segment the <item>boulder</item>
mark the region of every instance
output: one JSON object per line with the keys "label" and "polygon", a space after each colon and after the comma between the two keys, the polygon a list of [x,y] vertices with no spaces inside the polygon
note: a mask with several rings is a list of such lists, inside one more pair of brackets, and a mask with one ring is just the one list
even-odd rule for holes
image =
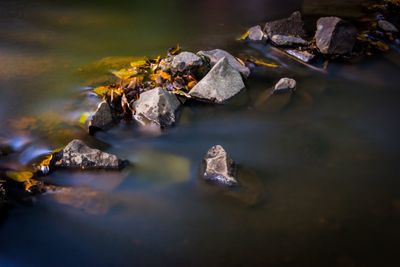
{"label": "boulder", "polygon": [[341,55],[351,53],[356,40],[357,33],[357,29],[352,25],[348,22],[337,17],[321,17],[317,22],[317,30],[315,36],[317,46],[320,52],[324,54],[336,54]]}
{"label": "boulder", "polygon": [[293,13],[290,17],[278,20],[268,22],[265,24],[264,31],[268,36],[270,38],[275,35],[293,36],[304,37],[305,35],[304,27],[304,23],[302,19],[301,14],[299,11],[297,11]]}
{"label": "boulder", "polygon": [[378,23],[379,29],[380,27],[383,31],[390,32],[396,32],[397,34],[398,30],[397,27],[391,23],[386,20],[379,20]]}
{"label": "boulder", "polygon": [[195,85],[189,93],[192,97],[208,101],[217,103],[221,103],[229,99],[240,92],[245,86],[242,77],[238,71],[230,65],[228,59],[224,57],[218,61],[218,62],[209,72],[199,83]]}
{"label": "boulder", "polygon": [[213,49],[215,50],[205,51],[200,51],[196,54],[203,56],[209,59],[211,64],[211,66],[213,66],[224,57],[226,58],[231,66],[238,71],[245,77],[247,78],[250,74],[250,69],[237,60],[234,56],[227,52],[223,50],[219,49]]}
{"label": "boulder", "polygon": [[251,41],[259,42],[264,41],[268,38],[262,29],[259,25],[256,26],[252,27],[248,30],[248,34],[247,39]]}
{"label": "boulder", "polygon": [[275,45],[280,46],[299,46],[306,45],[309,43],[303,39],[299,37],[292,36],[278,35],[273,35],[271,38],[271,40]]}
{"label": "boulder", "polygon": [[119,160],[117,156],[103,152],[99,150],[90,148],[82,141],[77,139],[70,142],[63,150],[58,153],[54,154],[54,167],[64,168],[81,169],[119,169],[123,166],[123,161]]}
{"label": "boulder", "polygon": [[222,185],[229,186],[236,186],[239,184],[236,177],[236,169],[234,161],[230,157],[222,146],[216,145],[209,149],[203,161],[204,166],[203,167],[203,176],[206,181],[214,182]]}
{"label": "boulder", "polygon": [[110,106],[109,105],[106,101],[100,102],[96,110],[91,117],[88,124],[88,129],[90,134],[92,134],[99,130],[106,130],[110,128],[110,127],[113,123],[113,118]]}
{"label": "boulder", "polygon": [[181,72],[186,71],[184,70],[195,69],[200,67],[203,65],[203,61],[200,57],[193,53],[189,52],[181,52],[181,53],[175,56],[172,60],[171,67]]}
{"label": "boulder", "polygon": [[288,78],[281,78],[275,86],[273,92],[275,94],[277,94],[291,92],[295,91],[296,87],[296,82],[294,79]]}
{"label": "boulder", "polygon": [[135,110],[134,118],[139,122],[144,125],[151,123],[157,124],[161,127],[167,127],[173,125],[176,121],[176,112],[181,104],[180,102],[174,94],[165,90],[161,88],[156,88],[145,92],[141,94],[139,99],[131,103],[132,108]]}
{"label": "boulder", "polygon": [[315,57],[315,55],[307,51],[295,50],[288,49],[290,50],[286,50],[286,54],[287,53],[292,56],[306,63],[308,63],[312,61]]}

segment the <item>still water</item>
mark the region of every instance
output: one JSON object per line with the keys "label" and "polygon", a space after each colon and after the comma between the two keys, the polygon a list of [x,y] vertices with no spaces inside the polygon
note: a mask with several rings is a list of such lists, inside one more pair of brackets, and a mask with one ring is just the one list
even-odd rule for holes
{"label": "still water", "polygon": [[[61,194],[48,194],[36,197],[31,203],[16,203],[0,226],[0,266],[12,267],[37,266],[400,266],[400,185],[399,174],[400,128],[399,55],[396,51],[351,63],[330,63],[327,74],[317,72],[289,60],[267,47],[252,47],[236,42],[236,38],[248,27],[266,20],[286,16],[295,10],[302,10],[309,22],[319,15],[359,16],[359,1],[273,0],[223,1],[99,1],[95,2],[2,0],[0,7],[0,136],[12,141],[20,151],[0,162],[3,167],[16,167],[28,164],[36,156],[80,138],[92,145],[134,162],[132,166],[121,172],[81,172],[59,171],[46,178],[49,183],[69,187]],[[281,66],[276,69],[257,69],[247,83],[247,90],[228,105],[216,106],[193,104],[183,107],[178,125],[161,133],[141,130],[131,123],[124,123],[107,132],[89,138],[78,121],[80,114],[93,108],[97,100],[87,94],[86,87],[100,81],[104,71],[87,67],[95,61],[108,56],[156,56],[177,43],[190,51],[220,48],[225,49],[238,56],[251,55],[274,61]],[[247,187],[242,191],[232,192],[204,184],[198,177],[201,160],[208,148],[215,144],[223,145],[239,165],[239,177]],[[254,109],[254,103],[282,76],[294,77],[298,82],[298,92],[290,99],[277,99],[267,104],[265,109]]]}

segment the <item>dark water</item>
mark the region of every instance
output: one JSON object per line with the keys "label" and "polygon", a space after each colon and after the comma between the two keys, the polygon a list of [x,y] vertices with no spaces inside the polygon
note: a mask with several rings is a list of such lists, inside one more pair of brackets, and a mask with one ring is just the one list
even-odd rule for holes
{"label": "dark water", "polygon": [[[359,1],[248,1],[184,1],[96,2],[83,4],[78,1],[0,1],[0,136],[13,141],[19,152],[1,161],[2,166],[15,167],[29,163],[35,156],[64,145],[75,137],[136,163],[121,173],[105,172],[93,173],[57,172],[45,179],[50,183],[70,187],[65,192],[36,197],[31,204],[16,204],[0,226],[0,266],[372,266],[400,266],[400,190],[399,169],[400,129],[399,54],[394,51],[350,64],[331,63],[326,75],[289,61],[267,48],[257,49],[237,43],[234,39],[247,27],[265,20],[287,15],[300,8],[309,18],[321,14],[356,16],[360,14]],[[249,54],[275,61],[282,67],[275,69],[257,69],[248,82],[247,91],[225,106],[190,105],[183,108],[179,125],[160,134],[137,129],[133,124],[122,124],[109,132],[90,138],[78,121],[80,113],[91,110],[96,100],[86,94],[83,88],[100,73],[82,74],[78,69],[106,56],[134,56],[162,54],[177,42],[188,50],[224,48],[239,56]],[[230,192],[202,183],[198,178],[199,163],[207,150],[213,144],[223,144],[240,165],[240,177],[247,189],[240,192]],[[298,82],[298,93],[290,99],[274,99],[265,110],[254,109],[254,103],[282,76],[295,77]]]}

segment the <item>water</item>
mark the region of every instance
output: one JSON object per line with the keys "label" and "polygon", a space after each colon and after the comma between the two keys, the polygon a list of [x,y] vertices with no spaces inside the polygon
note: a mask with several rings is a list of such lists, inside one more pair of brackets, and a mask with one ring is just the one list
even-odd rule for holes
{"label": "water", "polygon": [[[235,42],[235,38],[246,28],[261,21],[287,15],[300,8],[310,17],[326,13],[347,16],[360,14],[359,1],[253,1],[154,1],[137,3],[109,1],[82,4],[77,1],[19,1],[1,2],[0,37],[0,136],[10,140],[19,152],[1,161],[2,166],[17,167],[31,161],[35,156],[64,145],[74,138],[80,138],[95,146],[136,163],[122,172],[56,172],[45,179],[50,183],[69,187],[64,192],[35,197],[32,203],[16,203],[0,226],[0,266],[299,266],[399,266],[400,208],[398,153],[400,144],[398,73],[400,60],[396,52],[369,58],[353,64],[331,63],[326,75],[289,61],[273,51],[249,47]],[[223,48],[237,55],[253,54],[276,61],[284,67],[273,70],[258,69],[247,84],[248,90],[227,106],[191,105],[183,108],[179,125],[162,133],[141,131],[131,124],[122,124],[108,132],[88,137],[78,119],[80,114],[93,108],[96,101],[82,89],[101,74],[93,70],[89,74],[78,70],[101,58],[109,56],[134,56],[162,54],[177,42],[188,50]],[[198,179],[200,162],[207,149],[214,144],[223,144],[240,166],[240,178],[246,187],[242,192],[232,192],[210,186]],[[295,77],[299,83],[298,93],[290,99],[272,99],[265,110],[254,109],[254,103],[282,76]]]}

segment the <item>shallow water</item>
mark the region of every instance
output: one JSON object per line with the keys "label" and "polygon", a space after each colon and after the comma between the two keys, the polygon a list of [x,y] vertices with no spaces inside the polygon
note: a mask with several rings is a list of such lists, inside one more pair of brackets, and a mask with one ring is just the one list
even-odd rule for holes
{"label": "shallow water", "polygon": [[[400,144],[398,73],[400,62],[399,54],[395,52],[366,59],[353,64],[330,63],[327,74],[319,73],[284,58],[269,48],[251,47],[236,42],[235,38],[249,26],[265,20],[287,15],[298,8],[311,17],[321,14],[359,15],[359,1],[196,1],[154,1],[137,3],[109,1],[83,4],[73,1],[6,1],[1,2],[0,37],[0,136],[10,140],[19,152],[0,162],[2,166],[15,167],[28,163],[37,156],[77,138],[136,163],[120,173],[110,172],[57,172],[46,178],[47,182],[72,188],[59,194],[48,194],[36,197],[32,203],[16,203],[0,226],[0,266],[305,266],[398,266],[400,251],[400,188],[398,159]],[[97,100],[83,89],[101,75],[92,69],[89,74],[82,70],[93,62],[107,56],[150,56],[161,54],[176,43],[191,51],[218,48],[226,49],[237,55],[258,55],[279,63],[279,69],[257,69],[248,82],[246,91],[228,105],[220,106],[194,104],[183,107],[179,125],[164,132],[143,131],[130,124],[122,124],[108,132],[89,137],[78,121],[80,114],[93,108]],[[245,186],[243,191],[231,192],[205,184],[198,177],[201,160],[208,148],[215,144],[224,145],[240,167],[240,178]],[[298,82],[298,92],[290,99],[270,99],[266,109],[253,107],[257,101],[282,76],[294,77]]]}

